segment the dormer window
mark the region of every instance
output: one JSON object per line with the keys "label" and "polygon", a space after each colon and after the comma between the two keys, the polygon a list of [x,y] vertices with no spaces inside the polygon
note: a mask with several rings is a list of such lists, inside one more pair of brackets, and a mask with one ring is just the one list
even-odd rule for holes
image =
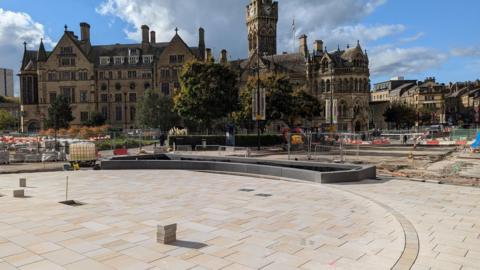
{"label": "dormer window", "polygon": [[114,59],[114,64],[116,65],[120,65],[124,63],[124,57],[122,56],[115,56]]}
{"label": "dormer window", "polygon": [[151,64],[153,61],[153,55],[144,55],[143,58],[143,63],[146,64]]}
{"label": "dormer window", "polygon": [[139,56],[129,56],[129,64],[138,64],[139,60]]}
{"label": "dormer window", "polygon": [[106,56],[102,56],[101,58],[100,56],[100,65],[109,65],[110,63],[110,57]]}

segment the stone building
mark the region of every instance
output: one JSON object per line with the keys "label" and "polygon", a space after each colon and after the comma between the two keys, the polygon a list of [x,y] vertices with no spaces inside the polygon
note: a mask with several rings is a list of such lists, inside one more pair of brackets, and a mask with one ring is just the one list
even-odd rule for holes
{"label": "stone building", "polygon": [[205,60],[209,51],[205,46],[205,31],[200,27],[199,32],[199,42],[198,47],[192,47],[187,45],[178,34],[177,29],[171,41],[165,42],[157,42],[155,32],[149,30],[147,25],[142,26],[142,43],[132,44],[92,45],[90,37],[90,25],[86,23],[80,23],[80,39],[65,26],[65,32],[52,51],[46,51],[42,40],[37,50],[27,50],[26,43],[20,73],[20,81],[22,112],[22,125],[23,131],[33,132],[44,128],[44,121],[47,116],[47,110],[51,102],[59,95],[65,95],[70,101],[75,119],[71,124],[75,126],[80,126],[90,118],[95,111],[101,113],[114,128],[127,129],[135,127],[136,105],[138,98],[142,97],[145,90],[152,88],[157,89],[165,96],[171,96],[179,86],[177,74],[184,63],[193,59]]}
{"label": "stone building", "polygon": [[11,69],[0,68],[0,96],[9,97],[13,97],[14,95],[14,89],[13,74],[13,70]]}
{"label": "stone building", "polygon": [[319,99],[324,106],[324,112],[322,116],[316,119],[311,123],[303,123],[304,127],[310,125],[314,128],[325,128],[333,124],[337,130],[346,131],[362,131],[368,129],[368,106],[370,96],[369,61],[367,53],[363,51],[359,43],[354,47],[343,50],[328,51],[323,45],[323,41],[318,40],[314,42],[313,50],[309,51],[307,36],[303,34],[299,40],[298,52],[277,54],[277,28],[279,3],[271,0],[252,0],[246,8],[246,18],[248,34],[248,45],[249,58],[230,62],[232,66],[240,72],[241,82],[246,82],[249,76],[253,76],[259,67],[261,73],[270,73],[287,74],[294,86],[302,88]]}
{"label": "stone building", "polygon": [[476,125],[480,124],[480,81],[472,82],[458,82],[454,84],[450,84],[448,88],[449,93],[445,96],[446,116],[447,121],[449,124],[462,125],[470,125],[474,124]]}

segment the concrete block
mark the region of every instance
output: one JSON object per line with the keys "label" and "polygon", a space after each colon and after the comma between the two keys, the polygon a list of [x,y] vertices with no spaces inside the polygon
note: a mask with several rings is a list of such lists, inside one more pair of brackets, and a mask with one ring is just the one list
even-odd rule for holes
{"label": "concrete block", "polygon": [[19,186],[22,187],[26,187],[27,185],[26,184],[26,180],[28,179],[24,178],[20,178],[19,181]]}
{"label": "concrete block", "polygon": [[18,190],[13,190],[13,197],[18,198],[25,197],[24,190],[22,189]]}
{"label": "concrete block", "polygon": [[171,224],[166,226],[158,225],[157,228],[157,242],[159,243],[166,244],[170,244],[175,242],[176,240],[176,236],[177,224]]}

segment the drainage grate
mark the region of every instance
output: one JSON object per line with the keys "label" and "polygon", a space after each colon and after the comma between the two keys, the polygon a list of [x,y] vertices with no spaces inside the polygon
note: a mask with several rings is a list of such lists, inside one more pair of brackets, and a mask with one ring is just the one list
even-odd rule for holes
{"label": "drainage grate", "polygon": [[255,196],[262,197],[270,197],[273,195],[269,194],[259,193],[260,194],[255,194]]}
{"label": "drainage grate", "polygon": [[85,205],[85,203],[73,200],[69,200],[67,201],[63,201],[59,202],[59,203],[74,207],[76,207],[80,206]]}
{"label": "drainage grate", "polygon": [[251,192],[255,190],[253,189],[247,189],[243,188],[245,189],[239,189],[239,191],[244,192]]}

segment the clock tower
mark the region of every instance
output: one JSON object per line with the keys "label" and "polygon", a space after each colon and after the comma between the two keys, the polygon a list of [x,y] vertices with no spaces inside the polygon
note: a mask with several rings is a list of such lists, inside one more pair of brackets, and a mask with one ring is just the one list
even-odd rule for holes
{"label": "clock tower", "polygon": [[247,7],[247,23],[248,33],[249,57],[255,54],[258,48],[260,55],[275,55],[277,52],[277,46],[276,42],[278,15],[278,2],[270,0],[251,0],[251,3]]}

